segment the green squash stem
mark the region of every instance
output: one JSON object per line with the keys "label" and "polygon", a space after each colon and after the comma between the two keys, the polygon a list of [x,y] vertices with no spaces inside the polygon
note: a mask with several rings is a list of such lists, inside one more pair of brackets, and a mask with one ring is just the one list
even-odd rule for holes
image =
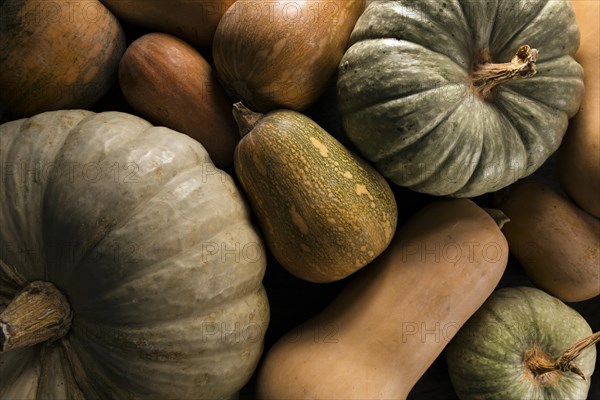
{"label": "green squash stem", "polygon": [[242,137],[249,133],[263,116],[263,114],[252,111],[245,106],[240,102],[233,104],[233,115],[239,128],[239,132]]}
{"label": "green squash stem", "polygon": [[482,53],[479,60],[475,65],[471,74],[471,83],[473,91],[483,99],[488,99],[492,97],[492,89],[500,84],[513,80],[531,77],[535,75],[537,71],[536,65],[539,52],[527,45],[523,45],[518,49],[516,54],[509,63],[493,63],[489,53],[489,49],[485,49]]}
{"label": "green squash stem", "polygon": [[537,345],[526,351],[524,359],[525,366],[531,373],[534,379],[538,384],[545,385],[554,383],[559,377],[557,373],[573,372],[586,381],[586,378],[583,372],[573,362],[581,353],[585,349],[596,344],[600,339],[600,331],[599,331],[577,342],[565,351],[555,360],[554,360]]}
{"label": "green squash stem", "polygon": [[51,282],[35,281],[28,284],[7,306],[0,314],[0,353],[9,350],[57,340],[65,336],[71,327],[72,317],[72,312],[67,299]]}

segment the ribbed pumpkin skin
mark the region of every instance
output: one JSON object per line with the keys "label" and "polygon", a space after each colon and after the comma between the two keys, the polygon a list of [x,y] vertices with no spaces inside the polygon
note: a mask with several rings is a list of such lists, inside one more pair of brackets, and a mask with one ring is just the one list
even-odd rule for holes
{"label": "ribbed pumpkin skin", "polygon": [[[497,190],[533,172],[558,148],[571,116],[578,110],[583,90],[582,69],[573,58],[579,44],[579,34],[571,4],[567,1],[547,0],[482,1],[456,0],[395,0],[372,2],[358,20],[350,39],[350,46],[340,64],[338,84],[338,99],[347,135],[365,157],[374,163],[381,173],[399,185],[430,194],[469,197]],[[486,100],[473,93],[470,84],[470,70],[485,48],[489,50],[493,63],[508,63],[524,43],[539,50],[536,76],[497,85],[494,98]]]}
{"label": "ribbed pumpkin skin", "polygon": [[535,384],[526,377],[523,362],[524,352],[536,343],[546,352],[555,358],[578,341],[592,334],[591,328],[582,316],[559,300],[538,289],[527,287],[506,288],[496,291],[461,329],[446,348],[446,355],[450,376],[455,389],[461,399],[492,399],[505,400],[586,399],[590,384],[589,378],[594,370],[596,355],[595,347],[587,348],[574,362],[586,376],[586,381],[573,373],[562,373],[557,384],[544,387]]}
{"label": "ribbed pumpkin skin", "polygon": [[230,397],[246,383],[258,362],[269,313],[267,301],[261,282],[266,262],[260,238],[249,221],[248,209],[230,177],[215,168],[205,150],[191,138],[163,127],[156,127],[135,116],[113,112],[97,114],[75,110],[46,113],[0,126],[2,185],[0,192],[0,239],[3,262],[15,268],[16,277],[0,267],[0,310],[29,282],[42,279],[54,283],[67,297],[75,316],[70,332],[61,341],[0,353],[0,398],[38,399],[48,398],[125,399],[210,399]]}
{"label": "ribbed pumpkin skin", "polygon": [[287,110],[277,110],[265,115],[239,143],[234,156],[235,170],[263,229],[267,244],[281,265],[294,275],[313,282],[329,282],[344,278],[370,262],[388,246],[396,229],[397,209],[393,194],[386,181],[370,166],[351,153],[313,121],[299,113]]}
{"label": "ribbed pumpkin skin", "polygon": [[126,46],[124,33],[116,18],[97,0],[86,0],[74,2],[53,2],[37,0],[7,0],[0,9],[0,88],[0,106],[16,116],[30,116],[41,112],[69,108],[88,108],[104,95],[116,80],[118,64]]}

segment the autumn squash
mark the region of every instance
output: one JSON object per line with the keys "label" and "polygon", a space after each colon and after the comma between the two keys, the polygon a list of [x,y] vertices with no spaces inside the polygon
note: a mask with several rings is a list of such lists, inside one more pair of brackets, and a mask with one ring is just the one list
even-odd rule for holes
{"label": "autumn squash", "polygon": [[257,398],[264,399],[406,399],[413,386],[441,352],[462,325],[484,302],[499,282],[507,264],[508,245],[496,223],[487,213],[467,199],[443,199],[431,203],[412,217],[397,233],[391,245],[382,255],[358,274],[329,306],[317,316],[283,336],[267,353],[258,374]]}
{"label": "autumn squash", "polygon": [[217,26],[222,16],[235,0],[172,0],[168,1],[160,0],[101,0],[116,16],[125,21],[132,23],[154,30],[171,34],[179,37],[196,46],[210,46]]}
{"label": "autumn squash", "polygon": [[119,71],[119,83],[122,91],[129,104],[139,113],[156,123],[186,134],[199,141],[208,152],[216,166],[223,168],[232,166],[234,149],[239,137],[236,124],[231,113],[231,104],[210,65],[194,48],[174,36],[160,33],[151,33],[138,38],[129,46],[120,62]]}
{"label": "autumn squash", "polygon": [[235,151],[234,164],[236,173],[262,228],[266,241],[274,256],[284,268],[297,277],[313,282],[331,282],[344,278],[366,265],[381,253],[389,244],[396,228],[397,208],[393,194],[387,183],[373,168],[350,152],[311,119],[297,112],[289,110],[278,110],[265,114],[254,113],[239,102],[234,107],[234,114],[243,136]]}
{"label": "autumn squash", "polygon": [[600,65],[600,49],[598,45],[598,39],[600,35],[600,2],[585,0],[572,0],[578,24],[581,30],[581,47],[574,57],[584,68],[585,93],[581,107],[575,117],[570,121],[569,128],[563,142],[559,148],[557,162],[558,176],[562,187],[579,206],[596,217],[600,217]]}
{"label": "autumn squash", "polygon": [[499,208],[506,214],[510,221],[504,225],[503,232],[507,239],[512,253],[518,260],[533,284],[564,301],[572,302],[586,300],[600,295],[600,221],[584,212],[557,192],[544,184],[533,182],[519,182],[497,194]]}
{"label": "autumn squash", "polygon": [[103,96],[116,81],[118,63],[126,47],[124,32],[115,17],[97,0],[86,0],[75,2],[58,2],[35,0],[7,0],[2,2],[0,9],[0,85],[0,108],[12,116],[30,116],[41,112],[66,108],[88,108]]}
{"label": "autumn squash", "polygon": [[527,287],[516,287],[497,290],[462,328],[447,347],[445,352],[451,381],[460,399],[516,399],[586,399],[590,384],[590,377],[594,370],[596,351],[594,345],[600,338],[600,332],[593,335],[590,327],[583,317],[559,300],[538,289]]}
{"label": "autumn squash", "polygon": [[3,124],[0,128],[2,178],[0,194],[0,242],[3,246],[0,267],[0,399],[209,399],[230,398],[249,378],[258,362],[269,312],[267,301],[261,282],[265,267],[265,256],[260,239],[249,220],[248,209],[230,176],[215,168],[203,147],[187,136],[124,113],[73,110],[49,112]]}
{"label": "autumn squash", "polygon": [[335,73],[353,26],[365,7],[365,0],[303,0],[272,2],[258,2],[254,0],[237,0],[224,15],[220,22],[214,37],[213,54],[216,70],[234,99],[242,102],[254,111],[265,112],[280,108],[302,111],[316,101],[325,90]]}
{"label": "autumn squash", "polygon": [[337,84],[338,102],[346,134],[364,157],[373,162],[382,174],[397,184],[426,194],[471,197],[498,190],[535,171],[558,148],[570,118],[578,110],[583,90],[582,67],[572,58],[579,47],[579,32],[572,6],[568,1],[526,0],[503,1],[437,0],[372,1],[358,20],[350,38],[349,47],[340,64]]}

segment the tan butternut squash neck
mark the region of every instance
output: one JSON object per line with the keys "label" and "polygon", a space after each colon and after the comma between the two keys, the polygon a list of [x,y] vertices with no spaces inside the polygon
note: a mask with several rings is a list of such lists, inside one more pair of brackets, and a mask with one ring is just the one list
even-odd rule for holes
{"label": "tan butternut squash neck", "polygon": [[513,80],[531,77],[535,75],[537,71],[537,67],[538,49],[533,49],[527,45],[522,45],[509,63],[493,63],[489,53],[489,49],[485,49],[480,56],[480,60],[475,65],[471,74],[471,83],[473,91],[483,99],[489,99],[492,95],[492,89],[500,84]]}
{"label": "tan butternut squash neck", "polygon": [[526,370],[531,373],[531,378],[537,383],[542,386],[547,386],[557,381],[560,377],[560,373],[572,372],[578,375],[584,380],[586,380],[585,375],[573,362],[581,353],[584,350],[600,341],[600,331],[599,331],[577,342],[565,351],[555,360],[554,360],[536,344],[530,349],[525,352],[524,362]]}
{"label": "tan butternut squash neck", "polygon": [[57,340],[63,337],[70,330],[72,319],[72,311],[66,298],[51,282],[35,281],[28,284],[8,305],[0,314],[0,352],[5,352],[9,350]]}

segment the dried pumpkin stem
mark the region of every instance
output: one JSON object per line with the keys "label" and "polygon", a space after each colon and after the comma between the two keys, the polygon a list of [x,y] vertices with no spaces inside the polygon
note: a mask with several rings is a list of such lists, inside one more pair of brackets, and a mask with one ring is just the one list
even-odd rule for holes
{"label": "dried pumpkin stem", "polygon": [[69,331],[72,320],[72,311],[66,298],[51,282],[35,281],[27,285],[8,305],[0,314],[0,353],[16,348],[30,346],[44,342],[50,342],[61,338]]}
{"label": "dried pumpkin stem", "polygon": [[537,345],[525,353],[525,365],[531,372],[535,378],[554,371],[567,372],[572,372],[578,375],[584,380],[586,380],[585,375],[580,368],[573,364],[573,361],[580,355],[582,351],[596,344],[600,339],[600,331],[599,331],[577,342],[565,351],[555,360],[550,359]]}
{"label": "dried pumpkin stem", "polygon": [[254,112],[249,109],[240,102],[233,104],[233,115],[238,125],[240,134],[242,137],[249,133],[263,116],[263,114]]}
{"label": "dried pumpkin stem", "polygon": [[482,98],[487,99],[492,95],[492,89],[500,84],[513,80],[531,77],[536,74],[537,70],[538,49],[533,49],[527,45],[523,45],[518,50],[516,54],[509,63],[492,63],[488,48],[484,50],[478,63],[474,67],[471,76],[471,83],[474,91]]}

